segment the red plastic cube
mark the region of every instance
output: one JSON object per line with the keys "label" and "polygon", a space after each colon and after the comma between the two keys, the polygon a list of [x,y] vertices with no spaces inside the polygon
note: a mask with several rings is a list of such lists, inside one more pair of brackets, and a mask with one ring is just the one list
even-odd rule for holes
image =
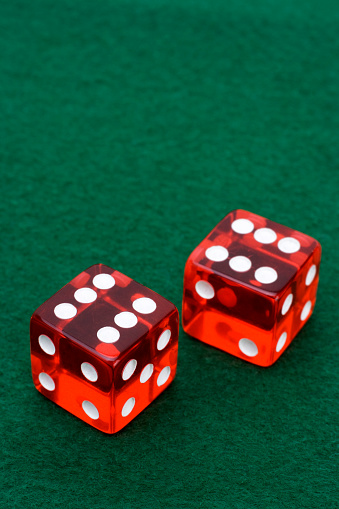
{"label": "red plastic cube", "polygon": [[65,409],[103,432],[116,433],[135,417],[171,383],[176,374],[178,343],[178,311],[173,304],[156,293],[117,271],[98,263],[80,274],[38,308],[31,318],[31,354],[33,381],[38,391]]}
{"label": "red plastic cube", "polygon": [[199,245],[189,257],[185,268],[183,306],[183,327],[187,333],[200,340],[250,362],[263,366],[270,366],[277,360],[309,318],[315,305],[321,254],[320,244],[313,238],[252,213],[242,210],[235,210],[226,216]]}

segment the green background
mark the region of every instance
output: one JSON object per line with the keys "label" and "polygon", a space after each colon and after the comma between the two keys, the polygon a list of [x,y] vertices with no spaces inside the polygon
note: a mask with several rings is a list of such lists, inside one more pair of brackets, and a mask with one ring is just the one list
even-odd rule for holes
{"label": "green background", "polygon": [[[338,316],[339,76],[339,5],[337,1],[213,0],[33,0],[0,2],[0,31],[1,285],[1,470],[1,507],[18,508],[247,508],[337,508],[335,471],[335,426],[337,415]],[[261,369],[187,337],[181,330],[178,373],[174,384],[123,431],[113,436],[104,435],[48,401],[35,390],[31,381],[28,331],[30,315],[45,300],[82,270],[97,262],[110,265],[168,298],[180,308],[184,263],[191,251],[225,214],[235,208],[245,208],[317,238],[324,248],[318,300],[314,315],[281,359],[272,368]]]}

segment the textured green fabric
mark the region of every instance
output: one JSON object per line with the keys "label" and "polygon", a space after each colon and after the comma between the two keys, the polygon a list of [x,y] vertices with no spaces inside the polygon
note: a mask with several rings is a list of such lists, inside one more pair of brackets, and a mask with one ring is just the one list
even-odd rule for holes
{"label": "textured green fabric", "polygon": [[[335,472],[335,425],[337,416],[338,312],[339,68],[339,6],[337,1],[295,0],[125,0],[3,0],[0,5],[0,83],[1,235],[1,413],[0,506],[7,508],[120,508],[338,508]],[[113,437],[102,434],[45,399],[34,388],[31,380],[28,331],[30,316],[39,305],[83,269],[98,262],[112,266],[181,306],[183,267],[190,252],[226,213],[240,206],[318,238],[324,249],[318,300],[314,315],[280,360],[270,369],[259,368],[191,339],[181,331],[178,376],[170,388],[124,430]]]}

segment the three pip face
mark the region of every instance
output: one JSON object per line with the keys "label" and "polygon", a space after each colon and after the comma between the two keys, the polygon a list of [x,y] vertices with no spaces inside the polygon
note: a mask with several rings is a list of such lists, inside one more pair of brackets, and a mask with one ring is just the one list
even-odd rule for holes
{"label": "three pip face", "polygon": [[[106,265],[98,264],[81,273],[37,309],[31,319],[31,354],[33,381],[38,391],[65,409],[103,432],[114,433],[123,428],[159,395],[174,379],[177,367],[179,316],[177,308],[165,298]],[[195,338],[255,364],[267,367],[276,361],[311,315],[315,304],[321,253],[320,245],[316,240],[301,233],[243,210],[236,210],[227,215],[198,246],[189,257],[185,266],[183,308],[183,329]]]}

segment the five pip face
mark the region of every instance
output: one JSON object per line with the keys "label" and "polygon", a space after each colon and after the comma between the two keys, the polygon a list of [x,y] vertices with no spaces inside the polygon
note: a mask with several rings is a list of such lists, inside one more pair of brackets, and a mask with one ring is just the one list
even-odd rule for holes
{"label": "five pip face", "polygon": [[[65,409],[103,432],[114,433],[123,428],[159,395],[174,380],[177,364],[179,315],[177,308],[169,301],[149,289],[105,265],[97,264],[81,273],[36,310],[31,319],[31,355],[33,380],[37,390]],[[183,328],[189,334],[200,340],[250,362],[267,367],[276,361],[311,315],[315,304],[321,253],[320,243],[308,236],[243,210],[235,210],[226,216],[198,246],[189,257],[185,266],[183,308]]]}

